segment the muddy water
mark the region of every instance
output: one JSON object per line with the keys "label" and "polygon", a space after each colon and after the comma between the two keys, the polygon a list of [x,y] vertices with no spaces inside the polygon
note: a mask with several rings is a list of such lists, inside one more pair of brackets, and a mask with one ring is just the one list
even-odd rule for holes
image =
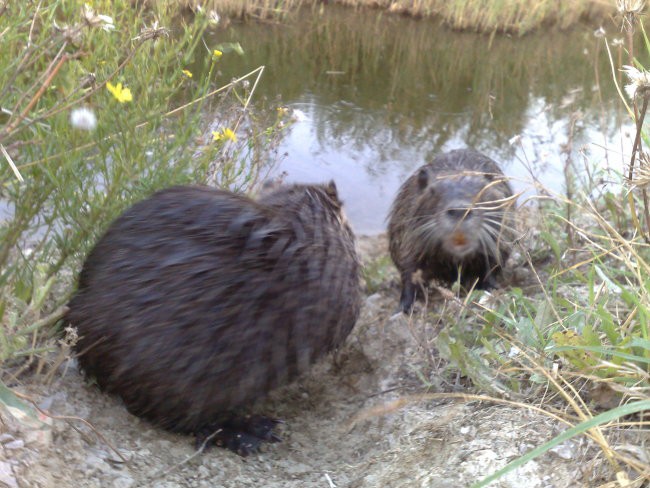
{"label": "muddy water", "polygon": [[552,191],[565,191],[564,166],[568,162],[581,170],[582,178],[601,178],[600,170],[609,166],[621,168],[621,128],[630,133],[629,119],[625,116],[615,90],[603,40],[596,37],[592,27],[580,26],[568,33],[543,32],[523,38],[491,37],[451,31],[431,21],[408,19],[367,10],[359,11],[328,6],[321,12],[308,11],[286,25],[232,24],[217,31],[210,42],[240,42],[246,54],[241,57],[231,52],[220,59],[221,75],[226,80],[262,65],[266,68],[254,99],[277,104],[278,97],[295,111],[298,118],[279,150],[286,155],[273,171],[277,174],[285,173],[287,181],[317,181],[335,179],[346,205],[348,215],[358,233],[376,234],[384,229],[387,210],[399,185],[413,170],[441,151],[467,146],[475,147],[499,161],[508,175],[514,178],[514,186],[530,195],[535,180]]}

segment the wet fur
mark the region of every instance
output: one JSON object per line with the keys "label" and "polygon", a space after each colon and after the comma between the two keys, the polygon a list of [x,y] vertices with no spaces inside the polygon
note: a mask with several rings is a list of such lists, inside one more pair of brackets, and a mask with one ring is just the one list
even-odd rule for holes
{"label": "wet fur", "polygon": [[359,314],[361,299],[358,262],[352,229],[344,222],[334,183],[326,185],[280,187],[256,201],[225,191],[204,187],[174,187],[161,191],[130,208],[112,224],[87,258],[80,275],[78,291],[70,303],[66,320],[78,329],[80,339],[76,347],[82,369],[106,391],[119,395],[132,413],[173,431],[196,432],[219,421],[231,409],[245,405],[303,373],[315,360],[342,343],[351,330]]}
{"label": "wet fur", "polygon": [[[497,164],[485,155],[472,150],[456,150],[438,156],[429,164],[423,166],[407,179],[401,187],[391,209],[388,228],[391,258],[400,272],[402,282],[401,309],[409,312],[422,286],[414,282],[415,273],[420,271],[424,282],[434,279],[450,284],[458,280],[458,271],[461,267],[461,282],[467,289],[475,284],[479,288],[488,288],[496,285],[495,279],[510,254],[513,237],[513,192]],[[454,246],[452,236],[459,234],[466,242],[465,248]]]}

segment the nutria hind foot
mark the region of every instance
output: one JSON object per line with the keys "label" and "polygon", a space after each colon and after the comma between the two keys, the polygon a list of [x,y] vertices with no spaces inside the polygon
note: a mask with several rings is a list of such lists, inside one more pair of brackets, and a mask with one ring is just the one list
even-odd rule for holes
{"label": "nutria hind foot", "polygon": [[283,421],[260,415],[249,415],[247,416],[233,416],[224,421],[217,422],[202,429],[196,433],[196,440],[197,448],[201,448],[204,444],[208,447],[214,445],[228,449],[244,457],[258,451],[263,442],[275,443],[283,440],[274,432],[274,428]]}

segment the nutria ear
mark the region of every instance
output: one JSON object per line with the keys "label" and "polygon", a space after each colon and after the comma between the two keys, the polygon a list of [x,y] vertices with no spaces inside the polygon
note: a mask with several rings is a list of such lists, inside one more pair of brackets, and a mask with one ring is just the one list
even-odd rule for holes
{"label": "nutria ear", "polygon": [[338,198],[338,193],[336,185],[334,181],[335,180],[331,180],[327,183],[326,187],[326,191],[329,196],[333,197]]}
{"label": "nutria ear", "polygon": [[281,187],[281,183],[279,179],[275,179],[271,178],[264,181],[260,186],[258,190],[258,197],[265,196],[270,194]]}
{"label": "nutria ear", "polygon": [[417,177],[418,184],[420,189],[425,189],[428,184],[429,177],[428,172],[426,167],[424,167],[419,170]]}

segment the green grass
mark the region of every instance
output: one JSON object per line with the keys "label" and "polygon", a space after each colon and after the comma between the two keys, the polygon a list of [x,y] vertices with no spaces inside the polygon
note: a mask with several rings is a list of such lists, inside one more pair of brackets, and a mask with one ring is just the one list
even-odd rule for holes
{"label": "green grass", "polygon": [[[0,16],[0,36],[4,54],[0,58],[0,280],[0,379],[10,381],[27,367],[46,361],[51,351],[58,351],[54,326],[74,288],[76,274],[86,253],[106,226],[128,205],[172,184],[209,182],[238,191],[247,191],[256,183],[259,172],[283,130],[283,112],[258,113],[249,103],[262,68],[233,83],[219,78],[217,67],[237,55],[237,44],[207,44],[203,39],[213,20],[207,11],[184,19],[172,3],[149,9],[136,9],[130,1],[94,1],[93,12],[84,9],[82,1],[63,0],[48,2],[10,2]],[[71,125],[71,111],[84,106],[96,115],[96,127],[89,131]],[[130,91],[131,99],[119,100],[106,86],[121,84]],[[215,138],[212,133],[223,134],[228,128],[235,137]]]}
{"label": "green grass", "polygon": [[365,284],[367,294],[372,294],[380,290],[386,283],[395,274],[392,262],[388,255],[383,255],[366,263],[362,266],[362,277]]}
{"label": "green grass", "polygon": [[[645,427],[643,414],[650,404],[650,342],[649,338],[650,304],[650,248],[642,238],[622,237],[623,231],[633,228],[632,220],[619,208],[612,215],[607,196],[593,200],[584,192],[569,203],[573,206],[574,243],[570,244],[566,230],[566,200],[543,201],[537,216],[540,228],[522,241],[516,264],[531,271],[522,287],[506,287],[490,295],[475,291],[467,296],[450,294],[429,304],[421,317],[425,324],[433,324],[438,333],[432,336],[427,327],[419,328],[417,319],[410,327],[421,335],[419,342],[435,349],[437,355],[446,360],[429,371],[420,370],[424,388],[442,381],[432,379],[438,375],[451,384],[461,378],[468,391],[490,395],[494,402],[514,404],[521,408],[533,407],[541,413],[562,421],[568,429],[475,486],[483,486],[572,436],[587,435],[597,444],[613,473],[625,465],[636,478],[646,479],[648,466],[646,460],[615,450],[625,432],[641,432]],[[543,256],[544,265],[538,265],[530,256]],[[543,254],[539,250],[553,247],[560,251]]]}

